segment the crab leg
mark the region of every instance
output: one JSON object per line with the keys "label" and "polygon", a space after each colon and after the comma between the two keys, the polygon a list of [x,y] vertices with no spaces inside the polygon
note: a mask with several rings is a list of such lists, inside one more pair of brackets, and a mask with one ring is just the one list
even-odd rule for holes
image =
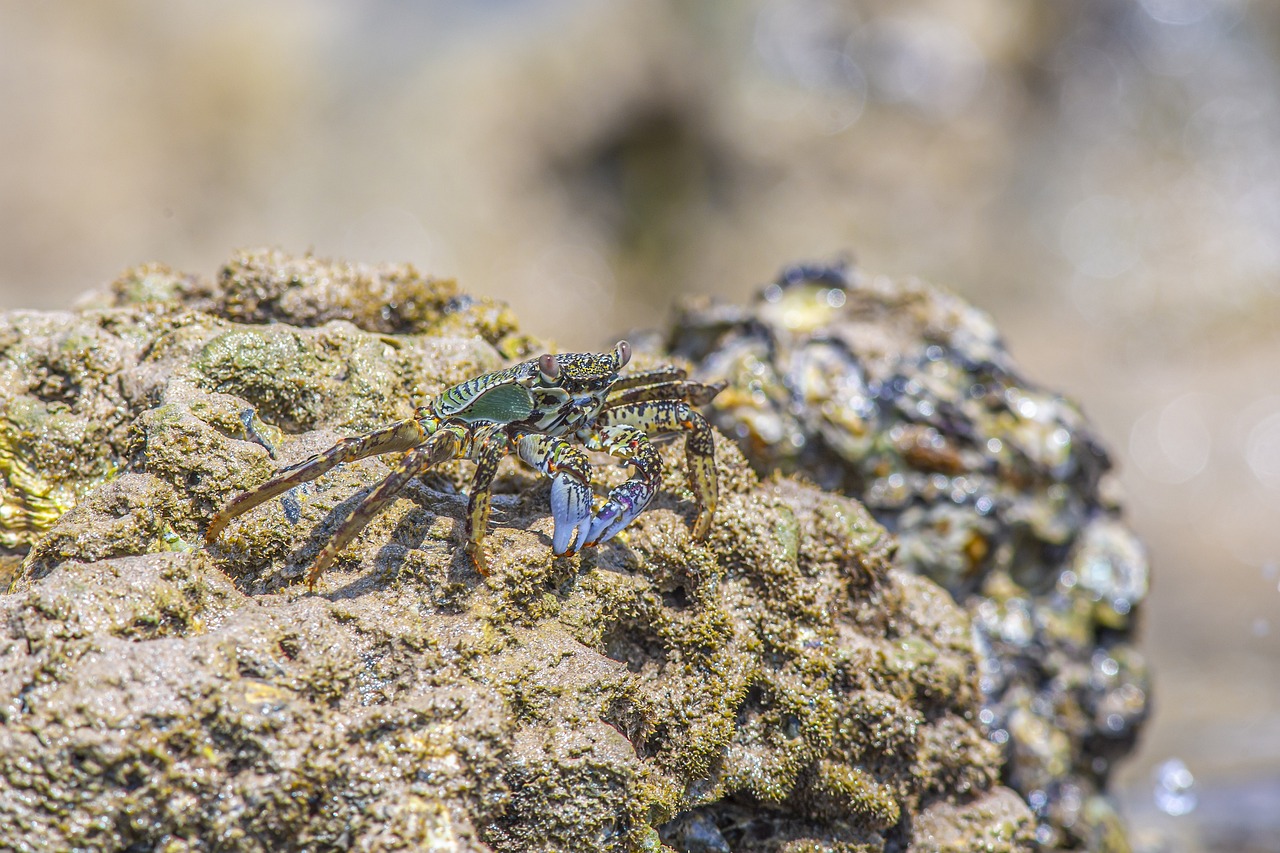
{"label": "crab leg", "polygon": [[510,444],[505,435],[497,434],[481,446],[475,458],[476,468],[469,492],[468,511],[465,524],[466,544],[465,548],[477,570],[483,576],[489,576],[489,570],[482,543],[487,532],[491,508],[491,486],[501,461],[510,451]]}
{"label": "crab leg", "polygon": [[633,465],[636,471],[633,477],[611,491],[607,500],[591,521],[587,544],[594,545],[610,539],[634,520],[653,498],[661,481],[661,458],[642,429],[628,424],[613,424],[591,432],[584,439],[589,448],[606,452]]}
{"label": "crab leg", "polygon": [[427,434],[422,424],[415,419],[401,421],[367,434],[343,439],[327,450],[279,470],[271,479],[237,496],[211,518],[205,534],[206,543],[214,542],[230,520],[298,485],[314,480],[340,464],[390,452],[406,450],[422,442]]}
{"label": "crab leg", "polygon": [[616,393],[611,391],[605,409],[621,408],[638,402],[667,401],[684,401],[693,406],[706,405],[728,384],[722,381],[711,385],[695,381],[679,379],[668,382],[633,386]]}
{"label": "crab leg", "polygon": [[588,537],[592,512],[592,499],[589,464],[586,455],[562,438],[527,432],[517,440],[517,455],[524,461],[543,473],[552,477],[551,504],[555,527],[553,538],[553,551],[557,556],[574,554],[582,548]]}
{"label": "crab leg", "polygon": [[[604,435],[611,427],[627,425],[649,435],[671,432],[686,432],[685,448],[688,481],[701,510],[693,526],[693,536],[700,539],[708,533],[718,500],[717,478],[715,469],[713,431],[705,419],[688,402],[677,400],[639,402],[608,409],[601,414],[599,434]],[[597,515],[590,541],[603,541],[626,525],[604,519],[611,506],[607,503]],[[621,458],[631,460],[606,446],[601,448]],[[651,479],[655,489],[660,479],[656,472]],[[596,532],[609,534],[597,540]],[[637,478],[642,476],[637,465]],[[636,509],[631,518],[640,511]]]}
{"label": "crab leg", "polygon": [[642,386],[662,385],[685,380],[688,372],[681,368],[672,365],[649,370],[631,373],[621,376],[610,385],[610,400],[615,392]]}
{"label": "crab leg", "polygon": [[412,479],[432,467],[457,456],[464,445],[464,438],[450,428],[444,428],[433,434],[424,442],[407,452],[388,475],[367,495],[358,504],[339,525],[332,538],[318,554],[308,572],[306,580],[309,588],[313,590],[319,575],[332,564],[339,552],[389,503],[399,494]]}

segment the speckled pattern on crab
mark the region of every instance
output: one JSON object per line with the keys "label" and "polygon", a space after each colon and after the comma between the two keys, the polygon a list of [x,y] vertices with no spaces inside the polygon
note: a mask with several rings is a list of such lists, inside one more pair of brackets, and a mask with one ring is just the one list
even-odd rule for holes
{"label": "speckled pattern on crab", "polygon": [[[555,526],[552,551],[560,557],[609,541],[635,519],[652,500],[660,484],[661,461],[648,435],[684,431],[689,482],[700,507],[694,526],[695,539],[708,533],[718,500],[712,430],[692,404],[709,402],[721,386],[687,382],[683,370],[667,367],[620,377],[619,372],[631,359],[630,344],[621,340],[611,353],[548,354],[453,385],[418,408],[414,416],[363,435],[345,438],[326,450],[280,470],[267,481],[235,497],[211,518],[205,533],[206,542],[213,544],[230,520],[341,465],[372,456],[405,451],[390,473],[347,513],[306,574],[310,588],[348,543],[413,480],[450,459],[463,458],[475,461],[466,527],[466,550],[481,575],[489,574],[483,543],[489,522],[492,484],[501,461],[511,453],[552,480],[550,500]],[[635,476],[614,488],[599,509],[593,509],[590,468],[586,456],[565,437],[575,437],[590,450],[606,452],[635,467]]]}

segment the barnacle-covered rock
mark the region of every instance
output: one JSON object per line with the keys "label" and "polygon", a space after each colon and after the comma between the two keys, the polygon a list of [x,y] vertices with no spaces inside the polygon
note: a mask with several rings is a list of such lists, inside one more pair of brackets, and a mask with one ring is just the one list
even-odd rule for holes
{"label": "barnacle-covered rock", "polygon": [[492,344],[521,348],[519,339],[506,340],[516,334],[516,318],[505,304],[464,294],[453,279],[439,279],[424,275],[408,264],[371,265],[287,254],[277,249],[240,250],[219,272],[216,281],[176,272],[160,264],[148,264],[128,271],[101,292],[84,301],[86,307],[120,307],[130,305],[183,305],[241,323],[281,322],[304,327],[319,326],[334,320],[346,320],[367,331],[396,334],[429,332],[445,336],[480,337]]}
{"label": "barnacle-covered rock", "polygon": [[1101,795],[1113,760],[1128,751],[1147,712],[1148,684],[1143,660],[1132,644],[1134,611],[1145,595],[1148,569],[1144,549],[1119,518],[1106,454],[1075,404],[1022,378],[988,316],[939,287],[859,275],[838,264],[787,268],[747,309],[704,301],[687,304],[669,337],[670,350],[695,362],[699,380],[730,383],[712,403],[713,423],[738,442],[757,470],[799,473],[819,484],[856,497],[899,538],[901,563],[943,585],[972,614],[982,657],[983,722],[1006,755],[1005,779],[1024,795],[1042,819],[1038,839],[1047,846],[1089,844],[1115,816]]}
{"label": "barnacle-covered rock", "polygon": [[83,312],[11,312],[0,316],[0,548],[12,558],[21,554],[85,493],[114,474],[124,453],[131,416],[139,404],[124,371],[137,360],[141,339],[115,330],[110,318]]}
{"label": "barnacle-covered rock", "polygon": [[[664,489],[621,540],[566,560],[552,557],[546,482],[508,462],[496,487],[488,582],[477,576],[460,548],[465,501],[450,470],[416,483],[362,532],[312,596],[295,582],[346,506],[388,470],[382,458],[347,465],[234,521],[216,548],[197,548],[206,518],[230,495],[349,433],[407,414],[423,396],[500,364],[504,350],[529,346],[508,324],[483,329],[487,308],[459,297],[454,309],[403,308],[418,326],[381,328],[371,307],[393,287],[417,300],[434,287],[407,268],[387,271],[253,253],[232,263],[240,271],[210,283],[152,266],[128,275],[79,313],[25,316],[52,335],[81,323],[102,330],[100,350],[116,354],[65,392],[66,411],[87,413],[118,392],[112,440],[19,456],[39,478],[67,485],[75,506],[43,526],[0,609],[0,835],[13,849],[424,849],[454,851],[709,850],[758,851],[1031,850],[1034,819],[1024,803],[998,782],[1002,750],[984,734],[979,662],[970,618],[938,584],[893,565],[895,542],[858,502],[782,476],[760,481],[731,442],[717,441],[721,504],[707,540],[692,542],[681,455],[665,446]],[[352,299],[336,317],[321,313],[335,286]],[[7,352],[48,352],[44,338],[33,334]],[[622,481],[625,470],[600,467],[601,489]]]}
{"label": "barnacle-covered rock", "polygon": [[[313,353],[295,342],[307,327],[324,326],[340,351],[344,327],[331,321],[344,320],[370,332],[430,334],[443,339],[481,339],[509,358],[528,354],[530,340],[516,333],[515,320],[503,304],[462,294],[453,280],[427,278],[408,265],[366,265],[285,255],[275,249],[238,252],[213,281],[153,263],[128,271],[73,312],[10,312],[0,316],[0,567],[2,581],[34,541],[87,493],[123,469],[130,451],[129,431],[135,417],[152,403],[154,364],[171,371],[173,356],[192,362],[191,341],[200,342],[199,368],[209,390],[238,381],[261,387],[229,388],[292,429],[324,418],[349,427],[386,414],[389,395],[404,401],[436,388],[435,377],[424,375],[420,384],[402,370],[393,380],[381,352],[401,345],[403,337],[366,338],[366,354],[339,358],[322,347]],[[327,387],[307,383],[307,375],[346,382],[346,368],[373,374],[367,385],[368,399],[347,395],[352,411],[336,418],[324,410]],[[248,323],[285,322],[280,328],[223,326],[225,335],[211,338],[205,332],[219,319]],[[490,349],[490,363],[500,363]]]}

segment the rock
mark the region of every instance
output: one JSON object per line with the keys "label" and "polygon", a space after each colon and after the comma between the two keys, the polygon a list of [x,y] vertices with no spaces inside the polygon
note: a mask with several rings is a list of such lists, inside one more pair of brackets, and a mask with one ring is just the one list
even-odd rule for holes
{"label": "rock", "polygon": [[[351,464],[235,520],[215,547],[200,548],[204,522],[229,497],[342,436],[410,413],[415,402],[532,348],[497,307],[439,290],[408,267],[378,268],[246,252],[213,283],[151,267],[129,274],[79,312],[8,315],[3,360],[7,402],[29,397],[38,415],[3,414],[15,460],[74,505],[51,521],[29,512],[9,548],[26,558],[0,608],[0,831],[14,849],[288,849],[880,851],[980,839],[984,850],[1032,850],[1033,815],[999,780],[1003,755],[978,721],[983,702],[970,618],[938,584],[894,565],[895,542],[859,502],[783,476],[760,480],[731,441],[716,441],[722,500],[709,538],[692,542],[682,454],[664,446],[665,487],[622,539],[569,559],[552,557],[547,482],[509,462],[500,474],[488,544],[492,576],[480,579],[460,549],[467,463],[454,463],[414,484],[363,531],[311,595],[296,582],[350,501],[388,472],[382,458]],[[25,435],[99,436],[99,441],[38,448]],[[600,487],[626,477],[619,466],[596,467]],[[74,329],[85,350],[50,343]],[[374,308],[389,301],[400,305],[392,322]]]}
{"label": "rock", "polygon": [[1149,681],[1142,656],[1134,646],[1135,617],[1148,585],[1146,550],[1121,519],[1109,459],[1076,404],[1025,380],[1003,345],[989,317],[940,287],[864,275],[841,264],[788,267],[748,308],[693,300],[684,307],[666,344],[695,363],[698,380],[729,385],[710,405],[713,423],[737,441],[757,471],[794,473],[858,499],[899,539],[898,563],[943,585],[972,615],[981,660],[982,722],[1005,751],[1004,780],[1023,795],[1041,820],[1036,836],[1042,845],[1114,850],[1123,833],[1104,791],[1113,762],[1131,750],[1149,708]]}

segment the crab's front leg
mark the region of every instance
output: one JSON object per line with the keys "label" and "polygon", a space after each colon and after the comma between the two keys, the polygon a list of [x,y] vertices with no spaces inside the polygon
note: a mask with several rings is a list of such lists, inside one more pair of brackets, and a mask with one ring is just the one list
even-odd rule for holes
{"label": "crab's front leg", "polygon": [[659,400],[629,403],[605,410],[599,418],[595,436],[587,436],[587,444],[632,463],[636,468],[636,476],[613,491],[593,522],[589,544],[608,540],[635,518],[648,502],[660,481],[660,469],[656,452],[645,436],[662,433],[684,432],[688,482],[701,509],[692,529],[694,537],[700,539],[708,533],[718,501],[718,487],[715,468],[713,431],[709,424],[689,403],[682,400]]}
{"label": "crab's front leg", "polygon": [[588,539],[592,510],[592,495],[590,487],[590,469],[586,455],[562,438],[527,432],[517,438],[517,455],[533,467],[552,478],[551,504],[555,527],[553,535],[553,552],[557,555],[572,555],[582,548]]}

